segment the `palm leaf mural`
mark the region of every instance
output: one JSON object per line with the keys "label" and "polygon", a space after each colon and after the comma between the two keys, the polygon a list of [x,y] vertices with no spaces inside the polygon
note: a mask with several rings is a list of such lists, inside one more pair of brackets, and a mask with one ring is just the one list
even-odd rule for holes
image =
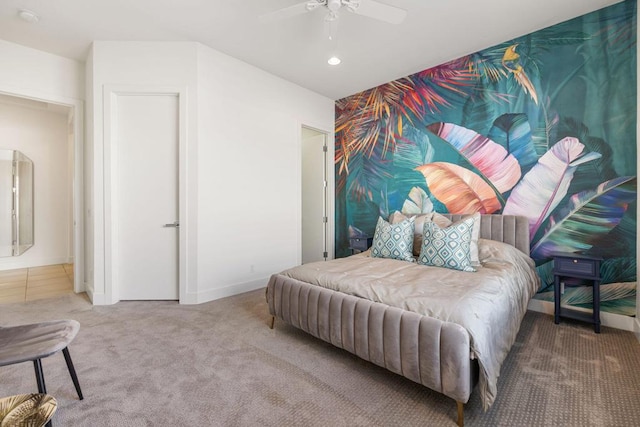
{"label": "palm leaf mural", "polygon": [[503,113],[504,111],[509,109],[509,103],[514,97],[484,86],[482,81],[478,81],[476,86],[462,108],[462,115],[459,124],[467,128],[472,129],[483,135],[487,135],[491,128],[493,118]]}
{"label": "palm leaf mural", "polygon": [[550,218],[550,225],[543,235],[531,249],[532,257],[538,259],[548,258],[552,252],[560,251],[568,252],[587,251],[603,237],[607,235],[621,220],[629,204],[636,200],[636,177],[621,177],[600,184],[595,190],[589,190],[573,195],[570,199],[567,207]]}
{"label": "palm leaf mural", "polygon": [[539,159],[537,164],[529,171],[512,191],[503,210],[503,214],[524,216],[528,218],[530,227],[530,236],[534,236],[543,222],[561,201],[565,197],[577,166],[599,157],[599,153],[592,152],[583,155],[584,145],[575,138],[567,137],[557,143]]}
{"label": "palm leaf mural", "polygon": [[503,67],[509,71],[513,76],[514,78],[522,88],[525,94],[529,94],[534,102],[538,105],[538,96],[535,88],[524,68],[520,63],[520,55],[516,50],[518,46],[518,42],[506,48],[503,55],[502,62]]}
{"label": "palm leaf mural", "polygon": [[[602,254],[606,258],[600,267],[604,285],[636,282],[636,213],[634,183],[602,184],[621,176],[637,175],[636,149],[636,45],[637,1],[629,1],[508,41],[445,64],[336,101],[336,256],[348,256],[348,225],[371,234],[379,214],[399,210],[410,213],[491,211],[502,205],[502,213],[524,214],[529,220],[542,294],[553,288],[552,262],[548,262],[545,251],[558,249]],[[520,166],[520,178],[507,192],[501,192],[481,167],[459,148],[427,129],[430,123],[454,123],[476,133],[503,148],[501,160],[511,155]],[[633,315],[635,299],[619,289],[603,299],[601,306],[604,311]],[[575,293],[570,302],[583,306]],[[592,201],[585,194],[593,192]]]}
{"label": "palm leaf mural", "polygon": [[[625,282],[627,283],[614,283],[600,286],[600,301],[611,301],[619,299],[623,299],[631,296],[635,297],[636,294],[635,283]],[[580,286],[576,287],[565,287],[565,293],[561,299],[562,304],[575,305],[573,306],[584,305],[591,305],[593,302],[593,290],[591,286]]]}
{"label": "palm leaf mural", "polygon": [[527,172],[539,159],[533,144],[531,127],[526,115],[521,113],[513,113],[511,114],[504,114],[495,120],[491,129],[488,134],[488,138],[499,144],[518,160],[522,172]]}
{"label": "palm leaf mural", "polygon": [[[631,316],[635,316],[636,294],[636,282],[624,282],[622,283],[613,283],[600,286],[600,305],[601,311],[605,311],[616,314]],[[565,287],[565,292],[561,299],[562,306],[570,306],[575,309],[582,309],[588,312],[592,310],[592,305],[593,298],[592,287],[588,286],[582,286],[578,287]],[[536,299],[550,301],[554,300],[554,292],[544,292],[536,295]]]}
{"label": "palm leaf mural", "polygon": [[[535,33],[536,37],[526,36],[507,41],[467,56],[469,63],[469,67],[481,76],[495,82],[503,78],[509,77],[508,71],[502,63],[504,59],[505,53],[510,46],[517,45],[525,47],[519,50],[519,61],[534,62],[533,58],[539,57],[543,53],[548,51],[555,47],[580,44],[590,39],[590,35],[582,31],[568,30],[554,26],[543,29]],[[539,64],[534,63],[534,66],[527,67],[531,73],[536,73],[539,71]]]}
{"label": "palm leaf mural", "polygon": [[[605,254],[613,259],[622,259],[633,256],[636,252],[636,243],[635,238],[637,225],[636,218],[635,206],[630,206],[627,212],[623,217],[619,224],[608,234],[606,239],[601,239],[598,243],[597,249],[598,253]],[[622,274],[623,268],[616,266],[617,271],[610,273],[615,276]],[[606,279],[604,283],[618,281],[630,281],[617,278]],[[607,263],[605,263],[601,269],[601,274],[605,277],[606,273]],[[635,278],[635,266],[633,272]]]}
{"label": "palm leaf mural", "polygon": [[613,155],[613,151],[610,145],[602,139],[592,136],[588,127],[584,124],[572,118],[564,118],[559,121],[558,130],[558,136],[571,136],[576,137],[585,145],[586,149],[600,153],[601,157],[590,162],[588,166],[577,171],[575,179],[580,175],[585,174],[583,181],[592,183],[595,177],[601,182],[612,179],[620,175],[615,170]]}
{"label": "palm leaf mural", "polygon": [[600,303],[600,307],[601,311],[627,316],[636,316],[636,297],[635,296],[629,297],[623,299],[619,299],[611,301],[605,301]]}
{"label": "palm leaf mural", "polygon": [[500,209],[501,205],[493,189],[480,176],[465,168],[452,163],[442,162],[435,162],[415,168],[424,175],[431,194],[447,207],[448,212],[456,214],[465,213],[493,213]]}
{"label": "palm leaf mural", "polygon": [[[601,310],[605,307],[607,312],[631,316],[635,314],[636,282],[623,282],[621,283],[613,283],[600,286],[600,302]],[[571,306],[574,308],[581,308],[588,310],[592,308],[593,298],[593,290],[591,286],[579,286],[575,287],[565,287],[565,292],[560,299],[563,306]],[[554,302],[554,291],[537,293],[535,299]]]}
{"label": "palm leaf mural", "polygon": [[456,60],[444,64],[336,101],[336,150],[335,161],[339,166],[338,173],[349,173],[349,163],[353,153],[360,152],[370,155],[377,144],[383,144],[382,156],[395,147],[397,137],[402,136],[404,128],[416,119],[422,119],[426,114],[438,111],[441,106],[451,106],[449,98],[467,96],[461,88],[472,86],[477,76],[466,65],[465,60]]}
{"label": "palm leaf mural", "polygon": [[[532,131],[532,142],[535,152],[541,155],[548,151],[553,141],[557,141],[563,138],[558,136],[557,131],[558,124],[560,119],[558,113],[551,108],[551,99],[547,96],[542,104],[540,104],[540,110],[537,121],[537,125]],[[565,135],[568,136],[577,136],[575,135]]]}
{"label": "palm leaf mural", "polygon": [[[635,247],[633,250],[629,251],[628,256],[611,259],[605,259],[601,266],[600,272],[601,270],[602,283],[625,282],[629,282],[636,281],[637,277],[637,259],[635,256]],[[599,244],[598,249],[602,248]]]}
{"label": "palm leaf mural", "polygon": [[430,124],[427,128],[436,135],[451,144],[467,161],[478,169],[480,173],[486,177],[486,181],[495,187],[500,194],[510,190],[521,179],[521,170],[517,159],[501,146],[488,138],[481,135],[472,130],[450,123],[438,123]]}
{"label": "palm leaf mural", "polygon": [[404,203],[402,207],[401,212],[407,214],[416,214],[429,213],[434,211],[434,206],[426,192],[422,189],[418,187],[414,187],[410,192],[407,199]]}
{"label": "palm leaf mural", "polygon": [[394,167],[401,168],[415,169],[418,166],[434,161],[435,150],[430,140],[428,132],[416,128],[412,126],[405,126],[402,138],[398,139],[393,159]]}
{"label": "palm leaf mural", "polygon": [[553,290],[554,280],[553,268],[554,266],[553,260],[544,263],[536,266],[536,271],[541,280],[540,287],[538,292],[543,292],[549,289]]}
{"label": "palm leaf mural", "polygon": [[378,192],[393,175],[390,170],[391,162],[383,159],[376,153],[372,156],[365,156],[360,152],[353,156],[352,162],[358,166],[353,169],[351,174],[347,190],[356,200],[367,199],[372,201],[377,198]]}

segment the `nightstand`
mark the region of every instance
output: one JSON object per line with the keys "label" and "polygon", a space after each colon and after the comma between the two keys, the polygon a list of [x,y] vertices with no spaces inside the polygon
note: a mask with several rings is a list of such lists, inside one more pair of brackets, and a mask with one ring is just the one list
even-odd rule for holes
{"label": "nightstand", "polygon": [[[554,318],[555,324],[559,323],[561,317],[570,318],[588,322],[593,324],[595,332],[600,334],[600,285],[601,281],[600,270],[601,257],[576,253],[560,252],[551,253],[554,263],[554,299],[555,309]],[[593,313],[577,311],[566,307],[561,307],[561,287],[576,284],[582,285],[583,280],[592,281],[593,297]]]}
{"label": "nightstand", "polygon": [[366,237],[355,237],[349,239],[349,248],[352,252],[352,254],[365,251],[371,247],[373,238],[364,236]]}

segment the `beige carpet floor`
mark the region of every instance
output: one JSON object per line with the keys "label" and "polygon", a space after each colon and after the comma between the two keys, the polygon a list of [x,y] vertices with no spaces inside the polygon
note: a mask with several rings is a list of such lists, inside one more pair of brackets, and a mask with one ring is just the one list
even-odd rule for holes
{"label": "beige carpet floor", "polygon": [[[69,295],[47,300],[0,305],[0,324],[7,325],[71,317],[81,322],[81,329],[70,349],[86,400],[78,401],[61,353],[42,360],[48,392],[59,401],[53,426],[455,426],[456,406],[452,400],[324,343],[277,320],[273,331],[267,327],[269,317],[263,291],[256,291],[199,305],[182,306],[174,302],[122,302],[112,306],[93,307],[83,296]],[[640,426],[640,346],[634,334],[604,327],[598,336],[587,324],[564,322],[554,326],[552,317],[530,311],[525,318],[516,342],[503,367],[498,386],[498,398],[489,411],[483,413],[477,393],[473,395],[465,410],[466,426]],[[31,362],[0,368],[0,396],[34,392],[37,388]]]}

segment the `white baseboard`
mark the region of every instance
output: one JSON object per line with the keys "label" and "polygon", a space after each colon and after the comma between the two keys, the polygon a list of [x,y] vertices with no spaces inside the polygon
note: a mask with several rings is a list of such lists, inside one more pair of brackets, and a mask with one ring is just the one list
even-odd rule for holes
{"label": "white baseboard", "polygon": [[636,316],[635,323],[635,329],[634,331],[636,336],[639,342],[640,340],[640,318],[639,320]]}
{"label": "white baseboard", "polygon": [[73,258],[66,257],[38,258],[32,259],[15,257],[2,258],[0,262],[0,271],[44,266],[71,263],[73,262]]}
{"label": "white baseboard", "polygon": [[106,301],[106,297],[104,293],[96,293],[94,289],[93,284],[85,282],[85,290],[89,298],[93,305],[109,305],[112,303]]}
{"label": "white baseboard", "polygon": [[[640,337],[640,326],[637,319],[633,317],[620,315],[601,311],[600,313],[601,325],[629,331],[634,332]],[[529,301],[528,310],[554,315],[554,303],[549,301],[545,301],[534,299]],[[636,324],[634,328],[634,323]]]}
{"label": "white baseboard", "polygon": [[211,289],[185,295],[180,301],[181,304],[198,304],[223,298],[247,292],[266,287],[269,277],[231,285],[221,288]]}
{"label": "white baseboard", "polygon": [[[247,282],[240,283],[220,288],[207,290],[196,293],[188,293],[180,298],[180,304],[199,304],[251,291],[262,288],[266,288],[268,282],[268,278],[259,279]],[[91,283],[85,283],[86,292],[93,305],[109,305],[113,302],[107,301],[105,293],[96,293]]]}

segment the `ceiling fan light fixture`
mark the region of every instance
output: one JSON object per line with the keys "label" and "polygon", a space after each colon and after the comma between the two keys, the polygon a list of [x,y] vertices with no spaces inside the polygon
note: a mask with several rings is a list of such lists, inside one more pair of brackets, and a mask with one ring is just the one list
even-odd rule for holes
{"label": "ceiling fan light fixture", "polygon": [[309,11],[311,11],[315,9],[319,6],[325,5],[326,4],[326,0],[312,0],[306,3],[306,9]]}
{"label": "ceiling fan light fixture", "polygon": [[342,3],[345,6],[352,12],[356,12],[356,11],[360,5],[360,0],[343,0]]}
{"label": "ceiling fan light fixture", "polygon": [[338,14],[334,12],[331,11],[325,16],[324,21],[327,22],[333,22],[337,21],[338,17]]}
{"label": "ceiling fan light fixture", "polygon": [[341,63],[341,59],[336,56],[333,56],[329,58],[327,62],[328,62],[328,64],[333,66],[337,65]]}
{"label": "ceiling fan light fixture", "polygon": [[330,11],[335,13],[336,12],[340,9],[342,5],[342,1],[340,0],[326,0],[326,2],[325,2],[327,7]]}
{"label": "ceiling fan light fixture", "polygon": [[29,23],[36,23],[39,21],[40,17],[34,12],[30,10],[26,9],[19,9],[17,14],[19,18]]}

